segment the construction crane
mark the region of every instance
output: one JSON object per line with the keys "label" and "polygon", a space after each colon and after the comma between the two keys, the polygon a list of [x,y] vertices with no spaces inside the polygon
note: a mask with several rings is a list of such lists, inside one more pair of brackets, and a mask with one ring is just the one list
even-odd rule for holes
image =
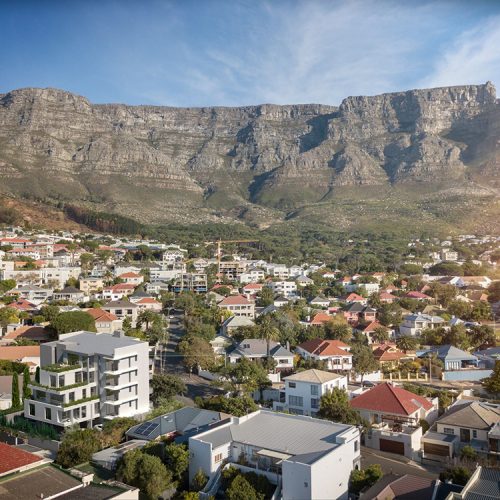
{"label": "construction crane", "polygon": [[259,241],[257,240],[251,240],[247,239],[237,240],[224,240],[218,239],[220,240],[205,242],[206,245],[211,244],[217,244],[217,255],[218,273],[220,276],[220,264],[222,255],[222,251],[221,248],[222,244],[231,243],[256,243]]}

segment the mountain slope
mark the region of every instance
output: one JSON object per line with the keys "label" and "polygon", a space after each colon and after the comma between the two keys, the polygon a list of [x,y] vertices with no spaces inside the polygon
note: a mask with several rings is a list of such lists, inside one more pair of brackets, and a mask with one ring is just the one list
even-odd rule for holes
{"label": "mountain slope", "polygon": [[419,219],[423,224],[443,221],[453,226],[474,222],[480,212],[485,222],[496,222],[500,181],[500,106],[492,84],[409,91],[376,96],[346,98],[338,108],[324,105],[265,105],[236,108],[182,108],[91,104],[86,98],[56,89],[19,89],[0,96],[0,192],[53,204],[70,203],[105,212],[114,212],[145,222],[243,221],[260,226],[291,219],[317,220],[346,227],[383,218],[391,222]]}

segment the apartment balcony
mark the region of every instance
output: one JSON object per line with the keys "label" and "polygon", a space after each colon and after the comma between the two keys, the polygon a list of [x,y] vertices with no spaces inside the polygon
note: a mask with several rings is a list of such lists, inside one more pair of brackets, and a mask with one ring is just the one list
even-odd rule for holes
{"label": "apartment balcony", "polygon": [[83,367],[82,363],[76,363],[70,364],[59,363],[55,364],[51,364],[47,365],[41,367],[41,370],[48,372],[54,373],[58,373],[79,370],[83,368]]}
{"label": "apartment balcony", "polygon": [[123,397],[121,398],[117,396],[119,395],[108,396],[104,399],[104,403],[105,403],[112,406],[120,405],[132,401],[137,400],[138,396],[139,395],[135,394],[127,397]]}

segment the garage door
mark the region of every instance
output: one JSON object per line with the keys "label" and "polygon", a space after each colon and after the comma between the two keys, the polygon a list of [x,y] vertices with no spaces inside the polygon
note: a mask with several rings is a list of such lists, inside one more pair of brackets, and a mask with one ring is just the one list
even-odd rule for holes
{"label": "garage door", "polygon": [[380,451],[384,451],[397,454],[404,455],[404,443],[385,439],[380,439]]}
{"label": "garage door", "polygon": [[440,456],[449,456],[449,450],[448,446],[424,442],[424,451],[426,454],[430,454]]}

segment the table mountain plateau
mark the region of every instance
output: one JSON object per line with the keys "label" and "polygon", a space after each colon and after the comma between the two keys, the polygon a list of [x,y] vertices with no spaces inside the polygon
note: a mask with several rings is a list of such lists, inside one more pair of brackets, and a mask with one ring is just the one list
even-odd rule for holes
{"label": "table mountain plateau", "polygon": [[455,227],[481,223],[493,229],[499,218],[500,158],[500,105],[493,84],[473,85],[407,91],[368,97],[347,97],[339,107],[318,104],[191,108],[91,104],[86,98],[62,90],[27,88],[0,94],[0,193],[22,200],[33,200],[54,206],[70,203],[99,211],[122,214],[142,222],[166,222],[241,221],[260,227],[288,220],[314,221],[344,228],[388,222],[402,224],[418,221],[422,224],[442,223]]}

